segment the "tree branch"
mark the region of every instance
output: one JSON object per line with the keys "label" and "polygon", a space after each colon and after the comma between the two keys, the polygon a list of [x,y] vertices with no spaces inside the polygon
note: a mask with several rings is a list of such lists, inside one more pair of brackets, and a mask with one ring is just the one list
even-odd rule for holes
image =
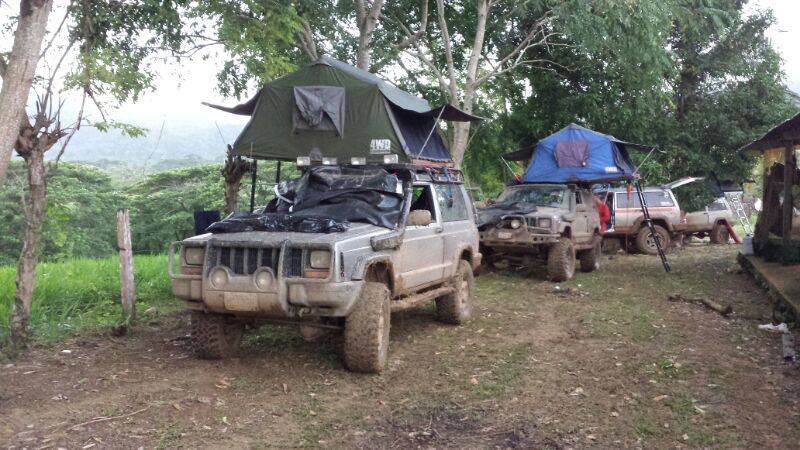
{"label": "tree branch", "polygon": [[454,64],[452,52],[452,45],[448,28],[445,12],[444,0],[436,0],[437,6],[437,11],[444,47],[449,83],[449,94],[451,103],[458,101],[458,97],[456,80]]}
{"label": "tree branch", "polygon": [[298,32],[298,39],[300,44],[300,48],[313,62],[319,58],[316,45],[311,27],[309,23],[305,18],[301,18],[302,31]]}
{"label": "tree branch", "polygon": [[395,45],[395,50],[401,51],[407,48],[424,36],[427,30],[429,2],[428,0],[423,0],[421,19],[419,29],[413,35],[408,28],[402,22],[398,21],[403,30],[407,35],[406,39]]}
{"label": "tree branch", "polygon": [[44,57],[51,47],[60,33],[66,21],[69,16],[69,11],[66,11],[57,28],[43,50],[40,54],[40,59]]}
{"label": "tree branch", "polygon": [[[551,13],[547,12],[544,17],[538,20],[531,28],[527,34],[519,44],[495,64],[489,63],[492,69],[482,76],[477,78],[477,66],[475,73],[476,77],[471,84],[476,89],[481,85],[490,79],[499,75],[510,71],[524,65],[528,65],[533,62],[550,62],[545,59],[527,61],[523,58],[530,49],[540,46],[549,46],[549,38],[557,33],[545,33],[545,26],[551,22]],[[541,34],[541,38],[535,39],[538,34]]]}

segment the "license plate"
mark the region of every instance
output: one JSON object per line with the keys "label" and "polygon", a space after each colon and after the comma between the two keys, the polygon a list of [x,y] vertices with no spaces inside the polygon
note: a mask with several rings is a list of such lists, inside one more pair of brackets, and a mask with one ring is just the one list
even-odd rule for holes
{"label": "license plate", "polygon": [[510,232],[499,232],[498,234],[498,238],[501,239],[509,239],[512,237],[512,233]]}
{"label": "license plate", "polygon": [[258,302],[256,296],[250,293],[226,292],[224,294],[224,305],[227,310],[235,311],[252,312],[258,310]]}

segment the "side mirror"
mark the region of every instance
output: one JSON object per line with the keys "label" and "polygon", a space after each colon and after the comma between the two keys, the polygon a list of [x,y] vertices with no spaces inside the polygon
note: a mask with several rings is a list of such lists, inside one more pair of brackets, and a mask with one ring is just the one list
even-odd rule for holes
{"label": "side mirror", "polygon": [[431,214],[429,210],[414,210],[409,213],[407,221],[407,226],[426,226],[430,225],[432,221]]}

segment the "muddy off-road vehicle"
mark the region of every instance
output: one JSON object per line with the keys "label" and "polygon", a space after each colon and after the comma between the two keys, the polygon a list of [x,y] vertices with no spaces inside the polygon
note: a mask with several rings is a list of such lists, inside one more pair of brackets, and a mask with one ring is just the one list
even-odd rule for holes
{"label": "muddy off-road vehicle", "polygon": [[[313,336],[315,330],[342,330],[344,335],[344,363],[348,369],[361,372],[381,372],[387,361],[391,313],[434,300],[436,319],[449,324],[460,324],[469,317],[472,309],[473,273],[481,261],[474,211],[457,172],[438,173],[430,170],[394,169],[390,172],[381,167],[324,167],[312,167],[261,214],[236,214],[210,227],[211,233],[193,237],[174,244],[169,250],[170,274],[174,295],[184,300],[194,314],[191,334],[193,346],[201,357],[223,358],[237,346],[244,330],[267,323],[298,324],[304,336]],[[177,255],[178,273],[172,273]]]}
{"label": "muddy off-road vehicle", "polygon": [[[703,179],[696,177],[687,177],[661,186],[645,187],[642,192],[656,231],[660,238],[664,249],[669,248],[671,242],[692,237],[704,238],[709,237],[712,244],[725,244],[729,242],[730,232],[735,221],[735,217],[725,197],[716,200],[702,211],[691,212],[687,213],[682,210],[672,189]],[[643,212],[636,192],[629,193],[625,188],[616,188],[599,194],[604,197],[611,212],[611,219],[606,225],[603,244],[605,252],[614,252],[620,248],[634,249],[642,253],[656,255],[657,251],[651,232],[645,225]]]}
{"label": "muddy off-road vehicle", "polygon": [[592,193],[587,189],[571,184],[522,184],[509,187],[499,196],[495,204],[480,210],[478,214],[481,248],[486,264],[490,266],[499,261],[526,267],[542,264],[546,265],[548,277],[553,281],[560,282],[572,278],[578,262],[582,271],[589,272],[599,268],[601,248],[600,219],[594,206]]}

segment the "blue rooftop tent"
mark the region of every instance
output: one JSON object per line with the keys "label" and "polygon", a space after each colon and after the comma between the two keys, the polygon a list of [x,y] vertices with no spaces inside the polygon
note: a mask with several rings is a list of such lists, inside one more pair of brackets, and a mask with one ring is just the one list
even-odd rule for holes
{"label": "blue rooftop tent", "polygon": [[[634,179],[634,167],[629,157],[628,149],[651,151],[655,147],[625,142],[608,135],[597,132],[573,123],[553,134],[537,142],[534,148],[514,153],[523,158],[531,153],[533,157],[521,180],[524,183],[586,183],[590,184],[605,183]],[[512,154],[508,154],[505,159],[511,159]]]}
{"label": "blue rooftop tent", "polygon": [[[637,192],[647,226],[656,235],[642,191],[641,181],[636,175],[634,166],[630,159],[628,150],[632,149],[653,152],[657,147],[626,142],[572,123],[559,131],[539,141],[535,145],[502,156],[505,160],[520,161],[532,159],[521,179],[522,183],[560,183],[600,184],[624,181],[635,181]],[[655,240],[665,271],[670,269],[659,239]]]}

